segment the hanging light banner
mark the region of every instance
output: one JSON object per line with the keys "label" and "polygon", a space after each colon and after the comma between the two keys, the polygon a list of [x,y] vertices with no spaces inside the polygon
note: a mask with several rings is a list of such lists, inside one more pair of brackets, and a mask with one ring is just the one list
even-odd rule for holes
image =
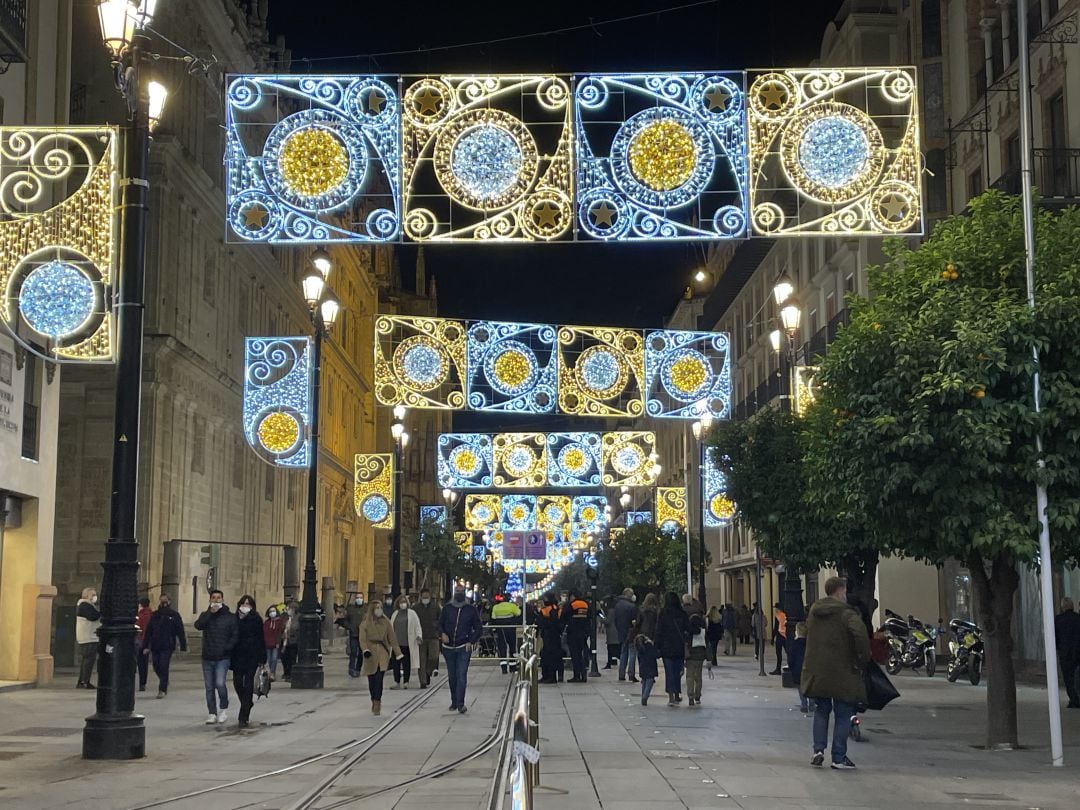
{"label": "hanging light banner", "polygon": [[311,365],[312,339],[307,336],[247,338],[245,342],[245,367],[242,418],[246,440],[259,457],[272,465],[287,468],[304,468],[310,465],[310,436],[313,371]]}
{"label": "hanging light banner", "polygon": [[609,527],[608,539],[609,545],[613,546],[617,544],[619,540],[621,540],[626,531],[625,527]]}
{"label": "hanging light banner", "polygon": [[536,524],[538,529],[555,532],[563,532],[571,517],[572,502],[570,497],[559,495],[539,495],[537,499]]}
{"label": "hanging light banner", "polygon": [[655,500],[656,514],[656,524],[661,531],[672,532],[687,529],[687,500],[685,487],[657,487]]}
{"label": "hanging light banner", "polygon": [[387,529],[394,529],[394,471],[392,454],[357,454],[355,458],[354,493],[354,503],[357,514],[371,523],[374,528]]}
{"label": "hanging light banner", "polygon": [[502,495],[501,504],[501,524],[503,529],[512,529],[519,530],[536,527],[537,523],[536,510],[536,495],[518,495]]}
{"label": "hanging light banner", "polygon": [[808,408],[816,399],[816,388],[818,367],[799,365],[793,368],[793,376],[794,410],[797,416],[803,416]]}
{"label": "hanging light banner", "polygon": [[484,531],[499,524],[502,516],[502,499],[500,495],[486,494],[470,494],[466,496],[465,509],[465,520],[466,528],[472,531]]}
{"label": "hanging light banner", "polygon": [[704,454],[704,463],[701,467],[703,500],[703,525],[707,527],[723,527],[729,524],[734,514],[735,508],[733,503],[726,495],[726,478],[713,459],[713,453],[709,451]]}
{"label": "hanging light banner", "polygon": [[[378,316],[375,322],[375,391],[380,405],[438,409],[535,413],[634,418],[645,415],[661,418],[696,419],[708,413],[714,418],[727,418],[731,407],[730,344],[727,333],[546,325],[401,316]],[[571,453],[581,464],[559,471],[566,479],[587,480],[595,474],[588,455]]]}
{"label": "hanging light banner", "polygon": [[9,332],[24,348],[53,362],[111,362],[114,358],[114,310],[119,229],[118,171],[119,131],[111,127],[74,127],[70,128],[0,127],[0,290],[3,294],[0,317]]}
{"label": "hanging light banner", "polygon": [[459,548],[462,552],[467,554],[470,553],[473,543],[473,533],[470,531],[458,531],[454,533],[455,540]]}
{"label": "hanging light banner", "polygon": [[548,467],[547,454],[547,436],[543,433],[500,433],[493,437],[494,471],[493,486],[499,489],[543,487],[546,483]]}
{"label": "hanging light banner", "polygon": [[655,450],[655,434],[648,431],[623,431],[603,434],[602,444],[603,462],[603,486],[650,486],[655,484],[657,475],[651,457]]}
{"label": "hanging light banner", "polygon": [[438,458],[437,462],[439,486],[452,489],[491,489],[493,461],[492,436],[485,434],[440,434],[438,441]]}
{"label": "hanging light banner", "polygon": [[420,524],[422,525],[426,522],[434,522],[445,526],[448,513],[448,508],[444,505],[421,505],[419,512]]}
{"label": "hanging light banner", "polygon": [[547,75],[235,75],[227,77],[226,120],[227,214],[231,240],[249,242],[533,242],[736,239],[754,236],[917,233],[922,225],[915,68],[885,67],[688,73]]}
{"label": "hanging light banner", "polygon": [[601,479],[601,451],[602,441],[600,433],[570,432],[568,433],[547,433],[548,453],[548,485],[553,487],[582,488],[599,486]]}
{"label": "hanging light banner", "polygon": [[653,513],[650,511],[630,511],[625,513],[626,515],[626,525],[629,526],[641,524],[647,524],[653,522]]}

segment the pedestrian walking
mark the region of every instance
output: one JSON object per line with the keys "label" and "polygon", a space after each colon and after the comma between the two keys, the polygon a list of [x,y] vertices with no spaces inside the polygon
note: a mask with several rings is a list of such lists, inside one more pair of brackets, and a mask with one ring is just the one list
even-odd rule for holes
{"label": "pedestrian walking", "polygon": [[254,700],[255,672],[268,661],[264,633],[263,620],[257,610],[254,598],[249,595],[243,595],[237,603],[237,636],[230,658],[230,667],[233,672],[233,686],[240,703],[237,727],[242,728],[249,726],[250,714]]}
{"label": "pedestrian walking", "polygon": [[351,601],[344,609],[343,616],[334,622],[340,626],[346,631],[347,651],[347,670],[350,678],[359,678],[361,660],[359,638],[359,630],[366,613],[363,594],[356,593]]}
{"label": "pedestrian walking", "polygon": [[1059,661],[1068,697],[1067,708],[1080,708],[1080,615],[1075,611],[1073,599],[1066,597],[1061,600],[1061,612],[1055,618],[1055,638]]}
{"label": "pedestrian walking", "polygon": [[806,622],[799,622],[796,626],[796,636],[789,649],[789,668],[793,681],[799,685],[798,690],[800,702],[800,712],[806,714],[813,710],[811,701],[803,692],[801,686],[801,677],[806,648]]}
{"label": "pedestrian walking", "polygon": [[506,595],[492,607],[491,623],[496,626],[495,633],[496,647],[502,673],[508,674],[511,661],[517,654],[517,642],[516,631],[521,622],[521,608]]}
{"label": "pedestrian walking", "polygon": [[359,631],[359,640],[362,658],[361,673],[367,676],[371,701],[371,711],[374,716],[380,716],[385,673],[391,667],[391,660],[401,659],[402,652],[395,635],[392,622],[385,614],[383,604],[377,602],[366,614]]}
{"label": "pedestrian walking", "polygon": [[[634,643],[637,649],[636,654],[639,674],[641,679],[641,706],[647,706],[650,695],[659,673],[658,666],[659,654],[653,638],[639,631],[634,638]],[[643,609],[649,598],[654,596],[649,594],[643,603]]]}
{"label": "pedestrian walking", "polygon": [[169,675],[171,658],[178,645],[181,652],[187,652],[187,642],[183,621],[178,612],[171,608],[171,600],[167,593],[159,596],[159,604],[149,620],[144,637],[142,655],[148,658],[159,681],[157,698],[162,699],[167,695],[169,684]]}
{"label": "pedestrian walking", "polygon": [[776,656],[776,667],[770,674],[779,675],[782,673],[782,657],[786,646],[787,622],[787,616],[780,603],[776,603],[774,607],[773,628],[773,643]]}
{"label": "pedestrian walking", "polygon": [[268,608],[266,618],[263,624],[264,645],[266,650],[266,661],[270,679],[272,681],[276,680],[276,672],[280,654],[280,650],[286,622],[286,618],[279,615],[278,606],[274,605]]}
{"label": "pedestrian walking", "polygon": [[692,600],[687,610],[688,628],[689,637],[686,643],[686,653],[685,658],[688,706],[701,706],[702,682],[702,672],[707,653],[706,618],[703,612],[703,608],[697,600]]}
{"label": "pedestrian walking", "polygon": [[722,622],[724,634],[725,646],[724,655],[735,656],[737,647],[737,634],[738,624],[737,615],[732,604],[728,603],[724,607],[722,614]]}
{"label": "pedestrian walking", "polygon": [[98,598],[96,588],[88,587],[83,589],[76,610],[76,638],[80,653],[80,668],[76,688],[95,688],[92,682],[93,673],[97,658],[99,641],[97,633],[100,623],[100,612],[97,606]]}
{"label": "pedestrian walking", "polygon": [[858,704],[866,702],[865,667],[870,658],[870,646],[865,627],[856,610],[846,603],[846,579],[832,576],[825,583],[826,596],[812,604],[807,622],[807,641],[800,682],[800,692],[816,701],[812,734],[813,746],[812,766],[823,766],[828,736],[830,715],[834,716],[830,767],[840,770],[854,769],[855,765],[847,756],[847,745],[852,717],[856,714]]}
{"label": "pedestrian walking", "polygon": [[618,666],[621,650],[617,630],[614,624],[614,617],[615,597],[608,597],[602,610],[597,614],[597,621],[603,625],[606,648],[606,660],[603,669],[610,669]]}
{"label": "pedestrian walking", "polygon": [[401,686],[408,690],[412,666],[419,664],[422,633],[419,617],[410,605],[407,596],[401,595],[397,602],[397,607],[391,619],[401,655],[393,660],[392,664],[395,689]]}
{"label": "pedestrian walking", "polygon": [[537,620],[538,630],[542,640],[541,657],[541,683],[552,684],[562,681],[564,665],[561,640],[564,627],[563,619],[554,595],[550,592],[545,595]]}
{"label": "pedestrian walking", "polygon": [[583,683],[587,681],[587,654],[590,624],[589,603],[575,591],[570,591],[568,602],[563,610],[563,616],[566,628],[566,638],[572,664],[573,676],[568,682],[573,683]]}
{"label": "pedestrian walking", "polygon": [[717,651],[723,639],[723,632],[722,615],[720,610],[716,606],[712,606],[708,612],[706,619],[707,656],[712,666],[717,666]]}
{"label": "pedestrian walking", "polygon": [[634,643],[635,623],[639,615],[639,610],[636,604],[636,595],[631,588],[625,588],[612,610],[612,622],[615,629],[619,648],[618,679],[624,681],[628,673],[632,683],[636,681],[636,665],[637,651]]}
{"label": "pedestrian walking", "polygon": [[765,618],[763,612],[758,603],[754,603],[754,607],[751,617],[752,633],[755,652],[755,660],[764,655],[765,643]]}
{"label": "pedestrian walking", "polygon": [[194,627],[202,633],[202,668],[208,714],[206,725],[227,722],[227,711],[229,703],[226,676],[230,667],[230,657],[237,640],[238,628],[236,618],[225,605],[222,591],[215,589],[210,592],[208,608],[195,620]]}
{"label": "pedestrian walking", "polygon": [[736,614],[737,624],[737,635],[741,643],[748,644],[751,642],[752,628],[752,619],[751,612],[745,604],[739,607]]}
{"label": "pedestrian walking", "polygon": [[667,592],[664,605],[658,616],[655,641],[658,652],[663,660],[665,672],[665,690],[668,695],[668,705],[673,707],[681,701],[681,680],[685,657],[685,646],[689,636],[688,618],[679,596],[672,592]]}
{"label": "pedestrian walking", "polygon": [[137,630],[135,642],[135,649],[138,677],[138,691],[145,691],[148,678],[149,657],[143,654],[145,643],[145,632],[153,612],[149,607],[150,601],[148,597],[140,597],[138,601],[139,607],[136,618],[136,626]]}
{"label": "pedestrian walking", "polygon": [[467,711],[465,700],[467,685],[467,677],[472,649],[479,639],[482,631],[482,624],[477,609],[466,600],[464,585],[455,584],[453,599],[444,605],[440,615],[439,626],[443,657],[446,661],[451,701],[450,710],[456,710],[463,714]]}
{"label": "pedestrian walking", "polygon": [[291,681],[291,674],[298,657],[298,646],[300,625],[298,605],[294,600],[288,603],[286,611],[286,621],[281,640],[281,661],[283,669],[283,679],[286,683]]}
{"label": "pedestrian walking", "polygon": [[438,675],[439,649],[439,632],[438,628],[440,609],[433,601],[431,591],[427,588],[423,588],[420,592],[420,597],[414,610],[420,622],[421,628],[421,639],[419,653],[418,673],[421,688],[427,688],[432,677]]}

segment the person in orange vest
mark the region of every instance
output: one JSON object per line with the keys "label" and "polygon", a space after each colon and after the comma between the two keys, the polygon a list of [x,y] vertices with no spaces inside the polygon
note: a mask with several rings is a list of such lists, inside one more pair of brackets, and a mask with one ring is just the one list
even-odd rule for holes
{"label": "person in orange vest", "polygon": [[573,677],[567,682],[574,683],[583,683],[587,681],[587,665],[590,622],[590,612],[589,603],[576,592],[571,590],[567,604],[563,607],[563,618],[567,631],[567,641],[573,669]]}
{"label": "person in orange vest", "polygon": [[771,674],[779,675],[782,671],[782,656],[786,645],[787,619],[786,613],[779,602],[774,605],[773,638],[773,642],[776,655],[776,666]]}

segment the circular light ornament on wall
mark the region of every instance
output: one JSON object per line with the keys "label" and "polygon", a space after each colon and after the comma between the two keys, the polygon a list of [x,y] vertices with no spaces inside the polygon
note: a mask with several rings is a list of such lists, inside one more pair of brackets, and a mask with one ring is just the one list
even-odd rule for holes
{"label": "circular light ornament on wall", "polygon": [[386,498],[381,495],[374,494],[368,496],[364,501],[362,505],[361,510],[365,518],[373,523],[378,523],[383,521],[388,517],[390,510],[390,505]]}
{"label": "circular light ornament on wall", "polygon": [[728,521],[733,517],[735,510],[734,504],[724,493],[720,493],[713,496],[710,502],[709,508],[711,513],[714,518],[720,521]]}
{"label": "circular light ornament on wall", "polygon": [[61,340],[80,331],[93,316],[98,306],[97,295],[93,281],[74,265],[63,261],[54,259],[32,269],[24,279],[18,297],[18,309],[27,325],[36,332],[55,341]]}
{"label": "circular light ornament on wall", "polygon": [[257,429],[258,438],[263,447],[271,453],[280,454],[286,452],[294,447],[301,437],[301,429],[298,421],[292,414],[276,411],[268,414],[261,420]]}
{"label": "circular light ornament on wall", "polygon": [[449,371],[449,360],[444,349],[436,342],[425,335],[414,335],[403,340],[394,351],[393,362],[396,373],[411,386],[420,391],[429,391],[441,385],[447,378]]}

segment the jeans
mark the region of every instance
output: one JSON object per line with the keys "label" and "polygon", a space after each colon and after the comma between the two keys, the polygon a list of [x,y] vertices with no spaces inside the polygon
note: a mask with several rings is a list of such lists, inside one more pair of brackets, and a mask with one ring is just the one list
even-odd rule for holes
{"label": "jeans", "polygon": [[163,693],[167,693],[169,684],[169,671],[171,659],[173,653],[170,649],[163,651],[151,651],[150,656],[153,669],[159,680],[159,691]]}
{"label": "jeans", "polygon": [[375,674],[368,675],[368,680],[370,696],[372,701],[381,701],[383,693],[384,677],[387,671],[379,669]]}
{"label": "jeans", "polygon": [[[230,663],[229,658],[217,660],[202,660],[202,667],[204,682],[207,708],[209,714],[218,714],[219,710],[223,711],[228,708],[229,703],[226,679]],[[214,702],[216,697],[219,702]]]}
{"label": "jeans", "polygon": [[455,708],[464,707],[467,682],[467,676],[471,655],[471,651],[463,647],[454,648],[443,646],[442,652],[446,662],[449,689],[451,694],[451,705]]}
{"label": "jeans", "polygon": [[81,657],[78,685],[90,684],[94,669],[97,658],[99,642],[96,641],[79,645]]}
{"label": "jeans", "polygon": [[239,721],[244,722],[248,721],[253,703],[254,676],[256,669],[247,668],[242,670],[234,670],[233,679],[234,689],[240,701]]}
{"label": "jeans", "polygon": [[845,759],[852,717],[856,712],[856,704],[829,698],[816,698],[816,705],[813,723],[813,752],[824,752],[827,744],[830,714],[835,714],[831,752],[832,762],[841,762]]}
{"label": "jeans", "polygon": [[815,710],[816,704],[815,700],[807,697],[802,693],[800,688],[799,692],[800,706],[801,710],[811,712]]}
{"label": "jeans", "polygon": [[704,659],[687,659],[685,663],[686,669],[686,690],[689,698],[696,700],[700,700],[702,688],[702,674]]}
{"label": "jeans", "polygon": [[421,687],[425,687],[429,684],[432,673],[438,669],[439,653],[439,643],[438,639],[425,639],[420,642],[418,669],[419,678]]}
{"label": "jeans", "polygon": [[643,677],[641,680],[641,694],[643,699],[647,700],[650,695],[655,682],[655,678]]}
{"label": "jeans", "polygon": [[362,661],[358,636],[352,636],[350,635],[347,640],[348,660],[348,674],[352,677],[358,677]]}
{"label": "jeans", "polygon": [[636,645],[631,641],[627,640],[622,643],[620,652],[618,676],[620,680],[626,677],[628,672],[630,678],[635,678],[637,654]]}
{"label": "jeans", "polygon": [[681,693],[681,679],[684,662],[684,658],[668,658],[663,658],[665,674],[665,692],[675,694]]}
{"label": "jeans", "polygon": [[279,650],[277,646],[267,649],[267,667],[272,677],[276,677],[276,671],[279,658]]}
{"label": "jeans", "polygon": [[411,666],[411,654],[408,646],[404,646],[401,650],[402,656],[400,659],[393,659],[391,665],[393,670],[394,680],[396,684],[404,681],[405,685],[409,683]]}
{"label": "jeans", "polygon": [[1071,706],[1080,705],[1080,661],[1067,661],[1062,658],[1060,664],[1069,704]]}

